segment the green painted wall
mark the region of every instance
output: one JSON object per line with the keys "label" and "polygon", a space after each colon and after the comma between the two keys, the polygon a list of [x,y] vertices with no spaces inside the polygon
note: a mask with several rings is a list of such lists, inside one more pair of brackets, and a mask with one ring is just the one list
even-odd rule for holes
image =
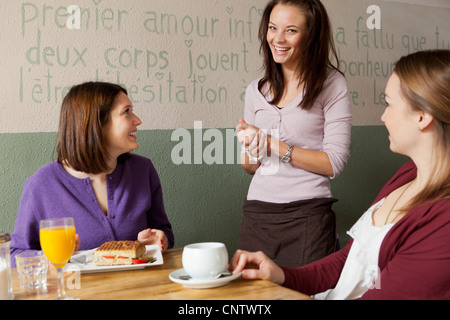
{"label": "green painted wall", "polygon": [[[244,173],[239,164],[208,165],[204,164],[174,165],[171,159],[171,149],[180,142],[171,141],[172,130],[139,131],[140,148],[137,152],[151,159],[159,173],[164,192],[164,197],[167,213],[173,225],[177,247],[197,241],[221,241],[226,243],[231,253],[237,249],[242,212],[241,208],[251,177]],[[352,135],[351,156],[345,171],[336,180],[332,181],[332,191],[339,200],[335,205],[335,210],[338,216],[338,224],[341,246],[348,240],[346,232],[370,204],[381,187],[407,158],[393,154],[389,149],[386,129],[382,126],[353,127]],[[41,166],[52,160],[55,133],[26,133],[14,134],[0,134],[0,232],[13,232],[17,209],[25,179]],[[203,142],[204,148],[211,142]],[[222,132],[225,138],[225,128]]]}

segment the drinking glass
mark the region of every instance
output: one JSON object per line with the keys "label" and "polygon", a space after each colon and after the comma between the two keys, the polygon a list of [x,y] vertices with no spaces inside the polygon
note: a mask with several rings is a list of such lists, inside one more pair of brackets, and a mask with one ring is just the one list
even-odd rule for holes
{"label": "drinking glass", "polygon": [[30,289],[39,291],[46,292],[47,288],[47,282],[48,260],[45,255],[42,251],[26,251],[15,255],[16,267],[19,281],[21,288]]}
{"label": "drinking glass", "polygon": [[55,218],[57,219],[41,220],[40,223],[40,242],[42,250],[49,261],[57,268],[58,282],[58,293],[57,300],[63,300],[74,299],[65,295],[64,280],[64,274],[63,269],[73,253],[75,245],[75,227],[73,218]]}

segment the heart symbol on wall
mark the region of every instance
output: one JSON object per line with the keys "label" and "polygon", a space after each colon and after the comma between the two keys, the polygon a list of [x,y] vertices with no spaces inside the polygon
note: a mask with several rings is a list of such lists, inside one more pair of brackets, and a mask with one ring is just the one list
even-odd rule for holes
{"label": "heart symbol on wall", "polygon": [[227,7],[226,10],[229,14],[232,14],[233,12],[233,7]]}
{"label": "heart symbol on wall", "polygon": [[159,72],[157,73],[155,73],[155,77],[159,80],[161,80],[163,78],[164,74],[165,73]]}
{"label": "heart symbol on wall", "polygon": [[206,81],[206,76],[202,75],[204,76],[198,76],[198,80],[202,83],[204,83],[205,79]]}
{"label": "heart symbol on wall", "polygon": [[102,1],[100,0],[92,0],[96,6],[97,5]]}
{"label": "heart symbol on wall", "polygon": [[190,48],[192,46],[193,42],[193,40],[185,40],[184,42],[187,47]]}

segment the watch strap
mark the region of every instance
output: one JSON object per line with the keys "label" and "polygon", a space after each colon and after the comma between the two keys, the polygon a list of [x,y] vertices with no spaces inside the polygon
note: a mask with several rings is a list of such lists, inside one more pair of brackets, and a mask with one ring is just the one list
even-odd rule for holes
{"label": "watch strap", "polygon": [[293,149],[293,145],[289,143],[288,146],[288,148],[285,155],[281,158],[281,161],[286,163],[290,162],[291,158],[291,154]]}

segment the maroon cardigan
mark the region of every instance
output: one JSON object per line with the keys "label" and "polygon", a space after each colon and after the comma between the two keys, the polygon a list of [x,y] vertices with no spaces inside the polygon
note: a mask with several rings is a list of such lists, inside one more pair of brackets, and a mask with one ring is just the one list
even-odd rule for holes
{"label": "maroon cardigan", "polygon": [[[393,226],[382,242],[379,254],[379,266],[381,273],[376,283],[378,288],[368,290],[360,299],[450,299],[450,199],[448,198],[437,202],[418,206],[413,209]],[[310,295],[322,292],[335,287],[338,281],[352,243],[352,238],[346,246],[339,251],[320,260],[299,268],[282,268],[285,274],[285,286]],[[374,201],[374,204],[393,191],[416,177],[417,169],[412,161],[405,164],[387,183]]]}

